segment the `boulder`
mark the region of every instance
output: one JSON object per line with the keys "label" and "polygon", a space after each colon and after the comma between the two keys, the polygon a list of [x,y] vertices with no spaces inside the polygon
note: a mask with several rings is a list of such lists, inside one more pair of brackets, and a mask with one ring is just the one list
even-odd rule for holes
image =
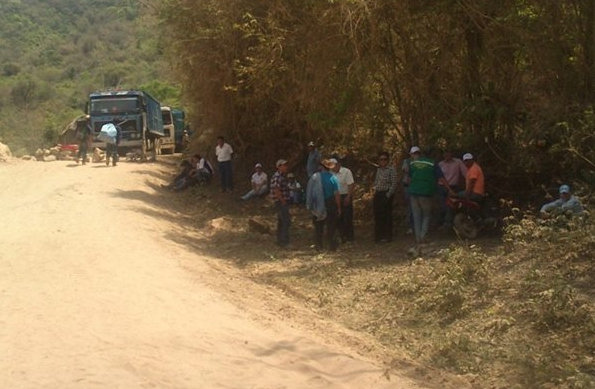
{"label": "boulder", "polygon": [[8,146],[2,143],[0,143],[0,162],[7,162],[12,156],[12,154]]}
{"label": "boulder", "polygon": [[56,161],[57,159],[58,158],[54,155],[46,155],[48,156],[44,156],[43,161],[48,162]]}

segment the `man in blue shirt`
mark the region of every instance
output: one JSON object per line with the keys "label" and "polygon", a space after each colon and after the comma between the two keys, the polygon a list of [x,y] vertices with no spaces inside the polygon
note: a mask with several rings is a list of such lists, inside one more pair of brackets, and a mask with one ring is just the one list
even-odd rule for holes
{"label": "man in blue shirt", "polygon": [[559,199],[552,202],[546,204],[541,207],[540,211],[541,217],[546,217],[554,213],[563,213],[568,212],[575,215],[579,215],[583,212],[583,208],[578,198],[572,195],[571,194],[570,187],[567,185],[561,185],[559,189]]}
{"label": "man in blue shirt", "polygon": [[312,175],[320,170],[321,156],[313,141],[308,143],[308,154],[306,168],[308,177],[309,179]]}
{"label": "man in blue shirt", "polygon": [[326,225],[326,239],[328,243],[328,249],[331,251],[336,251],[338,243],[336,238],[337,222],[338,218],[341,213],[341,199],[339,189],[339,183],[335,175],[330,172],[337,164],[331,160],[326,159],[321,162],[323,170],[317,173],[320,177],[326,210],[326,218],[322,220],[316,217],[312,217],[315,229],[315,248],[319,251],[323,249],[323,242],[324,228]]}

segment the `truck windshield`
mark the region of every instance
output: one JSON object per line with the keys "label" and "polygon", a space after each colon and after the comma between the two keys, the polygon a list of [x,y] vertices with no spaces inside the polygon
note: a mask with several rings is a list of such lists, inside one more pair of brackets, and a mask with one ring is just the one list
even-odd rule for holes
{"label": "truck windshield", "polygon": [[138,98],[132,97],[130,98],[97,98],[91,100],[90,113],[91,115],[112,114],[130,114],[137,113],[139,109],[139,103]]}
{"label": "truck windshield", "polygon": [[162,111],[162,117],[163,125],[168,125],[172,124],[172,116],[171,111]]}

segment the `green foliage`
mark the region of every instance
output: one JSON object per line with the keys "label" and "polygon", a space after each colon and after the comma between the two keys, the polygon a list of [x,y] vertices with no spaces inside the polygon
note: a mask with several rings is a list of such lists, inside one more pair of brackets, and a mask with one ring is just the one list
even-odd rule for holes
{"label": "green foliage", "polygon": [[193,103],[204,127],[226,134],[243,150],[278,156],[278,150],[301,149],[305,140],[315,139],[333,149],[345,149],[360,159],[383,148],[396,152],[416,143],[427,149],[445,146],[459,152],[471,151],[480,158],[492,192],[517,193],[522,190],[529,198],[538,186],[575,175],[593,186],[592,123],[589,119],[595,86],[594,50],[587,26],[593,26],[593,13],[586,2],[562,1],[509,1],[497,4],[488,1],[466,2],[443,0],[432,2],[379,0],[299,2],[207,1],[172,0],[156,3],[175,70],[184,88],[184,99]]}
{"label": "green foliage", "polygon": [[52,1],[33,0],[29,1],[4,1],[0,3],[0,58],[4,64],[0,75],[0,86],[2,93],[0,100],[0,137],[14,150],[31,153],[43,145],[49,145],[57,140],[57,136],[72,119],[82,113],[89,93],[96,90],[115,87],[136,89],[152,80],[162,84],[163,91],[170,88],[168,96],[175,95],[177,88],[172,86],[163,55],[156,50],[158,38],[152,25],[153,21],[137,1],[56,0]]}

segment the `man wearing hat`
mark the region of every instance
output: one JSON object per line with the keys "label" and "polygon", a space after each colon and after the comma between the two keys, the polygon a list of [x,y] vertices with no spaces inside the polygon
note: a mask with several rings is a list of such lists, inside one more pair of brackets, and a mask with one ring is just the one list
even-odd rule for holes
{"label": "man wearing hat", "polygon": [[482,201],[485,196],[485,190],[484,175],[482,170],[478,163],[474,159],[473,155],[470,153],[465,153],[462,158],[467,170],[465,178],[465,190],[459,194],[460,197],[464,197],[474,201]]}
{"label": "man wearing hat", "polygon": [[267,174],[263,171],[262,164],[258,163],[254,167],[255,171],[251,177],[251,190],[241,197],[242,200],[248,200],[255,197],[261,196],[267,193],[268,189],[268,178]]}
{"label": "man wearing hat", "polygon": [[289,209],[290,203],[290,193],[286,176],[288,168],[286,159],[279,159],[276,163],[277,171],[272,175],[270,186],[271,192],[277,211],[277,244],[281,247],[285,247],[289,245],[289,230],[291,222]]}
{"label": "man wearing hat", "polygon": [[341,238],[342,242],[352,242],[354,239],[353,214],[353,203],[354,181],[353,175],[351,170],[341,165],[340,161],[336,158],[331,158],[330,161],[335,163],[335,167],[332,171],[335,176],[337,177],[339,185],[339,191],[341,198],[341,214],[338,221],[339,234]]}
{"label": "man wearing hat", "polygon": [[325,159],[321,161],[322,171],[315,173],[311,179],[313,181],[320,177],[320,179],[326,212],[326,218],[321,220],[317,217],[313,217],[313,221],[315,229],[315,247],[318,251],[323,249],[323,243],[324,229],[326,225],[326,238],[329,251],[336,251],[338,244],[336,234],[338,218],[341,213],[341,199],[339,189],[339,183],[337,177],[331,171],[336,167],[336,161],[329,159]]}
{"label": "man wearing hat", "polygon": [[307,146],[308,146],[308,154],[306,168],[307,174],[309,179],[314,173],[320,170],[321,156],[313,141],[310,141]]}
{"label": "man wearing hat", "polygon": [[570,212],[572,214],[578,215],[583,212],[583,208],[578,198],[572,195],[571,194],[570,187],[567,185],[561,185],[559,188],[559,198],[552,202],[543,205],[540,210],[540,214],[544,217],[556,212],[562,213],[566,212]]}
{"label": "man wearing hat", "polygon": [[444,186],[449,193],[454,193],[449,187],[439,166],[432,159],[422,156],[420,147],[414,146],[410,149],[411,161],[409,167],[409,171],[410,183],[408,189],[410,196],[411,209],[412,213],[416,243],[420,244],[424,243],[429,229],[433,200],[437,187],[437,182]]}

